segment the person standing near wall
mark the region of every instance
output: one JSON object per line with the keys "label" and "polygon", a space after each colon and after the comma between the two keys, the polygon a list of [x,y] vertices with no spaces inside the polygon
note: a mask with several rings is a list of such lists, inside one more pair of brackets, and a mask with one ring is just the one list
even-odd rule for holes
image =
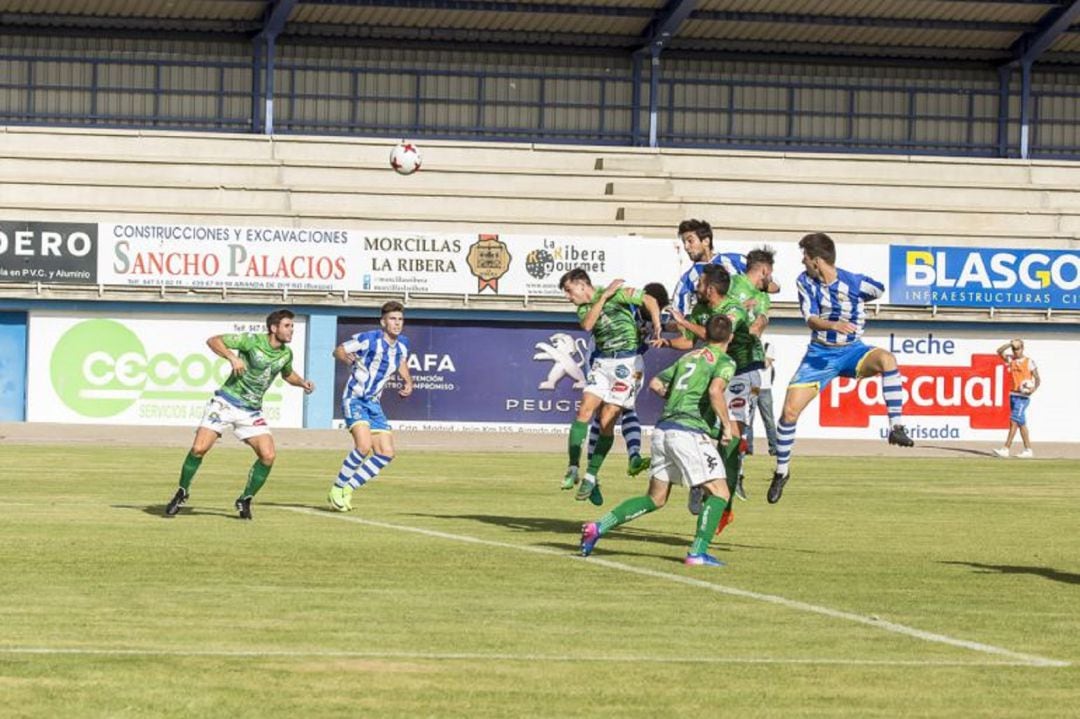
{"label": "person standing near wall", "polygon": [[1021,458],[1030,458],[1034,457],[1030,442],[1029,433],[1026,421],[1026,411],[1030,403],[1030,396],[1040,387],[1041,381],[1035,361],[1026,355],[1023,340],[1017,338],[1000,346],[996,352],[1006,364],[1011,384],[1010,398],[1010,425],[1004,446],[992,451],[999,457],[1006,458],[1010,456],[1010,449],[1018,429],[1025,449],[1017,456]]}
{"label": "person standing near wall", "polygon": [[759,370],[760,379],[757,393],[751,405],[751,417],[746,429],[747,453],[753,455],[754,447],[754,416],[759,412],[766,435],[769,456],[775,456],[777,452],[777,440],[773,405],[772,386],[775,379],[775,356],[772,342],[763,342],[765,361],[765,367]]}

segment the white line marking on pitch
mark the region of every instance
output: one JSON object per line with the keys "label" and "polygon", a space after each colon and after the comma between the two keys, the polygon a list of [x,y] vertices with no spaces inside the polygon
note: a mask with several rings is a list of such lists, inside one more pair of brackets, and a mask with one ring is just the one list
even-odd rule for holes
{"label": "white line marking on pitch", "polygon": [[582,656],[502,653],[461,653],[298,650],[294,651],[224,650],[123,649],[65,647],[0,647],[0,655],[101,656],[193,657],[286,659],[305,658],[372,659],[447,661],[507,661],[567,663],[576,662],[679,664],[816,665],[942,667],[1032,667],[1033,663],[1026,661],[877,660],[871,659],[715,657],[674,657],[607,655],[586,655]]}
{"label": "white line marking on pitch", "polygon": [[1002,657],[1028,666],[1049,667],[1068,667],[1071,663],[1030,654],[1022,653],[991,645],[947,636],[868,616],[807,603],[778,596],[734,588],[690,577],[648,569],[594,557],[583,558],[553,549],[502,542],[414,527],[352,517],[326,511],[294,507],[280,507],[286,510],[318,517],[334,519],[387,529],[410,532],[436,538],[515,550],[570,559],[593,565],[691,586],[722,594],[769,603],[796,610],[861,624],[885,631],[918,639]]}

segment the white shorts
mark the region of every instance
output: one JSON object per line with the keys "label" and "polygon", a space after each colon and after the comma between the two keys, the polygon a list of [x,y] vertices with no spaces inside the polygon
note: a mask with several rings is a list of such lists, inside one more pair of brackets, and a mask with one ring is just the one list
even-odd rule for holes
{"label": "white shorts", "polygon": [[213,396],[208,402],[199,426],[214,431],[219,435],[223,434],[225,429],[231,427],[236,437],[242,440],[270,433],[270,428],[261,412],[244,409],[236,406],[217,396]]}
{"label": "white shorts", "polygon": [[748,424],[750,419],[751,390],[754,385],[754,377],[757,371],[735,375],[728,384],[725,390],[725,396],[731,420]]}
{"label": "white shorts", "polygon": [[681,484],[688,487],[696,487],[714,480],[726,478],[725,471],[714,440],[704,433],[671,429],[654,429],[651,442],[651,451],[650,478],[661,482]]}
{"label": "white shorts", "polygon": [[643,380],[644,363],[641,354],[625,358],[594,358],[587,377],[587,382],[584,392],[597,396],[605,403],[628,409],[633,408]]}

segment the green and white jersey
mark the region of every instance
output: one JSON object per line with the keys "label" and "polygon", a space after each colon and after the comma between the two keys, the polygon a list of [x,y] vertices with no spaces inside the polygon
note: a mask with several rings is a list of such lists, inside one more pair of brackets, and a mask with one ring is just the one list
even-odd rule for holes
{"label": "green and white jersey", "polygon": [[291,350],[286,344],[276,349],[270,346],[268,334],[241,333],[222,335],[222,340],[226,347],[235,351],[245,365],[245,373],[238,375],[232,374],[222,386],[220,392],[237,401],[246,409],[257,410],[261,409],[263,398],[278,375],[287,376],[293,372],[292,364],[293,356]]}
{"label": "green and white jersey", "polygon": [[[753,308],[747,308],[750,323],[754,322],[758,316],[767,315],[771,305],[771,298],[767,293],[758,289],[743,275],[732,276],[729,291],[726,297],[733,298],[745,307],[745,302],[752,299],[756,301]],[[764,347],[760,337],[752,336],[753,340],[753,361],[763,363],[765,359]]]}
{"label": "green and white jersey", "polygon": [[[745,307],[728,295],[717,307],[710,307],[704,302],[699,302],[691,313],[688,321],[705,326],[710,318],[717,315],[726,315],[732,322],[732,336],[726,353],[735,361],[737,372],[741,372],[754,361],[754,345],[756,338],[750,332],[750,316]],[[684,336],[692,339],[697,336],[688,330],[683,330]]]}
{"label": "green and white jersey", "polygon": [[[603,304],[601,314],[592,330],[595,344],[595,351],[599,353],[608,353],[636,351],[641,342],[635,312],[630,308],[643,305],[644,292],[640,289],[632,293],[621,288]],[[584,319],[591,307],[599,301],[604,289],[597,289],[590,302],[578,306],[577,311],[579,321]]]}
{"label": "green and white jersey", "polygon": [[719,437],[718,419],[709,399],[709,387],[714,379],[720,378],[729,383],[736,372],[735,362],[719,346],[709,345],[685,354],[657,376],[668,386],[665,404],[657,423],[658,427],[665,423],[671,423],[690,430],[703,432],[714,438]]}

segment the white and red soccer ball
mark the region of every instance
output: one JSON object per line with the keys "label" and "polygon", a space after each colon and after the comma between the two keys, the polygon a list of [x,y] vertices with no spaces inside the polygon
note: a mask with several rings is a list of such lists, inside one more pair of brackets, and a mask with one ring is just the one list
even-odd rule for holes
{"label": "white and red soccer ball", "polygon": [[412,143],[403,142],[396,145],[392,150],[390,156],[390,166],[398,173],[404,175],[409,175],[420,169],[422,163],[422,159],[418,148]]}

